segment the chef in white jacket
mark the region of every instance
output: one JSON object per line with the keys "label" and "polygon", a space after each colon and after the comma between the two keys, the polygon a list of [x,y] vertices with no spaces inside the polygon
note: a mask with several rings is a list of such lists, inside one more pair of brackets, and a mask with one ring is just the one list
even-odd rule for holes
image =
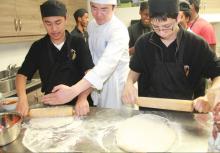
{"label": "chef in white jacket", "polygon": [[[56,86],[51,94],[44,96],[42,100],[45,103],[55,105],[59,104],[63,104],[69,101],[75,97],[82,92],[87,95],[91,92],[91,88],[93,88],[92,94],[92,98],[95,105],[99,107],[110,108],[115,108],[119,109],[122,105],[121,96],[124,85],[128,71],[129,56],[128,49],[129,36],[127,30],[126,26],[114,15],[114,11],[117,4],[117,0],[90,0],[91,11],[94,18],[88,25],[89,41],[89,46],[95,67],[86,74],[83,79],[76,84],[70,87],[63,85]],[[76,109],[78,115],[86,115],[89,111],[89,107],[86,101],[80,101],[80,104],[77,104],[78,109],[74,108]]]}

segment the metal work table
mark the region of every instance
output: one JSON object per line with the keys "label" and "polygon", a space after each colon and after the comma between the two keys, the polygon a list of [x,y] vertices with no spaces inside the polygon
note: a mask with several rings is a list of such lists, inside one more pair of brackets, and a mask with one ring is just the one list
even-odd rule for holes
{"label": "metal work table", "polygon": [[[200,114],[199,116],[191,113],[178,112],[156,111],[147,111],[143,112],[136,110],[125,108],[119,110],[111,109],[95,108],[91,108],[90,114],[82,119],[83,121],[83,125],[82,130],[86,129],[86,130],[90,132],[89,137],[85,137],[80,141],[76,143],[73,151],[86,152],[122,152],[124,151],[117,147],[115,139],[115,133],[116,129],[112,125],[135,115],[142,113],[151,114],[155,114],[166,118],[173,124],[177,127],[177,141],[170,151],[173,152],[207,152],[208,148],[208,140],[210,136],[211,132],[211,120],[209,114]],[[21,132],[19,137],[12,143],[0,148],[3,152],[32,152],[24,147],[22,143],[22,139],[24,134],[25,129],[23,128]],[[98,136],[100,139],[100,131],[106,131],[106,129],[110,130],[101,137],[101,143],[97,140]],[[29,121],[26,118],[24,122]],[[195,115],[196,115],[197,119],[195,119]]]}

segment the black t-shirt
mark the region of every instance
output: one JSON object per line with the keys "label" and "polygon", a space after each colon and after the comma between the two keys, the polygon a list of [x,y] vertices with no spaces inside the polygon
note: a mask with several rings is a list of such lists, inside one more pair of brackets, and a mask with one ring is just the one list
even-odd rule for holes
{"label": "black t-shirt", "polygon": [[73,36],[75,36],[83,38],[88,45],[88,39],[89,35],[88,37],[88,33],[89,32],[85,31],[83,33],[80,31],[79,30],[76,26],[71,32],[70,34]]}
{"label": "black t-shirt", "polygon": [[139,22],[135,23],[128,27],[128,30],[130,39],[129,44],[129,48],[133,47],[138,38],[143,34],[146,33],[150,32],[152,29],[150,25],[145,26],[141,23],[141,19]]}
{"label": "black t-shirt", "polygon": [[78,82],[84,76],[86,71],[90,69],[94,66],[90,52],[85,42],[82,38],[71,36],[66,30],[66,39],[60,51],[53,44],[50,39],[48,35],[41,39],[33,43],[21,67],[18,72],[18,74],[22,74],[27,76],[28,80],[32,79],[34,74],[38,69],[40,77],[42,84],[42,92],[49,93],[53,88],[55,86],[59,84],[64,84],[70,86]]}
{"label": "black t-shirt", "polygon": [[[173,57],[175,58],[181,50],[184,50],[183,57],[183,64],[189,66],[189,74],[187,78],[190,85],[194,88],[198,81],[201,77],[210,78],[214,78],[220,75],[220,60],[214,55],[210,49],[208,44],[202,38],[180,28],[177,38],[176,43],[176,52],[173,56],[173,52],[175,47],[175,43],[170,45],[167,49],[163,46],[159,40],[159,37],[153,32],[144,35],[136,42],[135,47],[135,52],[134,56],[130,59],[130,66],[131,70],[141,74],[141,79],[138,87],[139,91],[138,92],[139,96],[148,96],[143,94],[146,91],[141,91],[139,90],[148,88],[150,78],[153,71],[156,59],[156,55],[160,55],[161,60],[167,59],[167,61],[172,60]],[[169,48],[169,47],[171,47],[171,53]],[[163,76],[160,77],[163,79]]]}

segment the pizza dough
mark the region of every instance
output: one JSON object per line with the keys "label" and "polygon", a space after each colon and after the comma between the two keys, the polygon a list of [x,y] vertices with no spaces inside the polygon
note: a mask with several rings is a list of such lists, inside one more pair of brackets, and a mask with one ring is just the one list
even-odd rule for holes
{"label": "pizza dough", "polygon": [[169,125],[168,120],[159,116],[155,115],[145,114],[141,114],[128,119],[121,123],[116,133],[116,142],[119,147],[126,151],[131,152],[164,152],[169,151],[169,150],[173,144],[176,138],[176,134],[174,130]]}

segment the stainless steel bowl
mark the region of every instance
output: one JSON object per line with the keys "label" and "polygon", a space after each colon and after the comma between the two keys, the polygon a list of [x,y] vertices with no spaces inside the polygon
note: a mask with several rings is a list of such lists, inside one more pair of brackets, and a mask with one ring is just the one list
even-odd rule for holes
{"label": "stainless steel bowl", "polygon": [[13,112],[8,112],[6,113],[0,113],[0,146],[2,146],[12,142],[13,141],[17,138],[21,130],[21,124],[23,119],[21,115],[19,113]]}

